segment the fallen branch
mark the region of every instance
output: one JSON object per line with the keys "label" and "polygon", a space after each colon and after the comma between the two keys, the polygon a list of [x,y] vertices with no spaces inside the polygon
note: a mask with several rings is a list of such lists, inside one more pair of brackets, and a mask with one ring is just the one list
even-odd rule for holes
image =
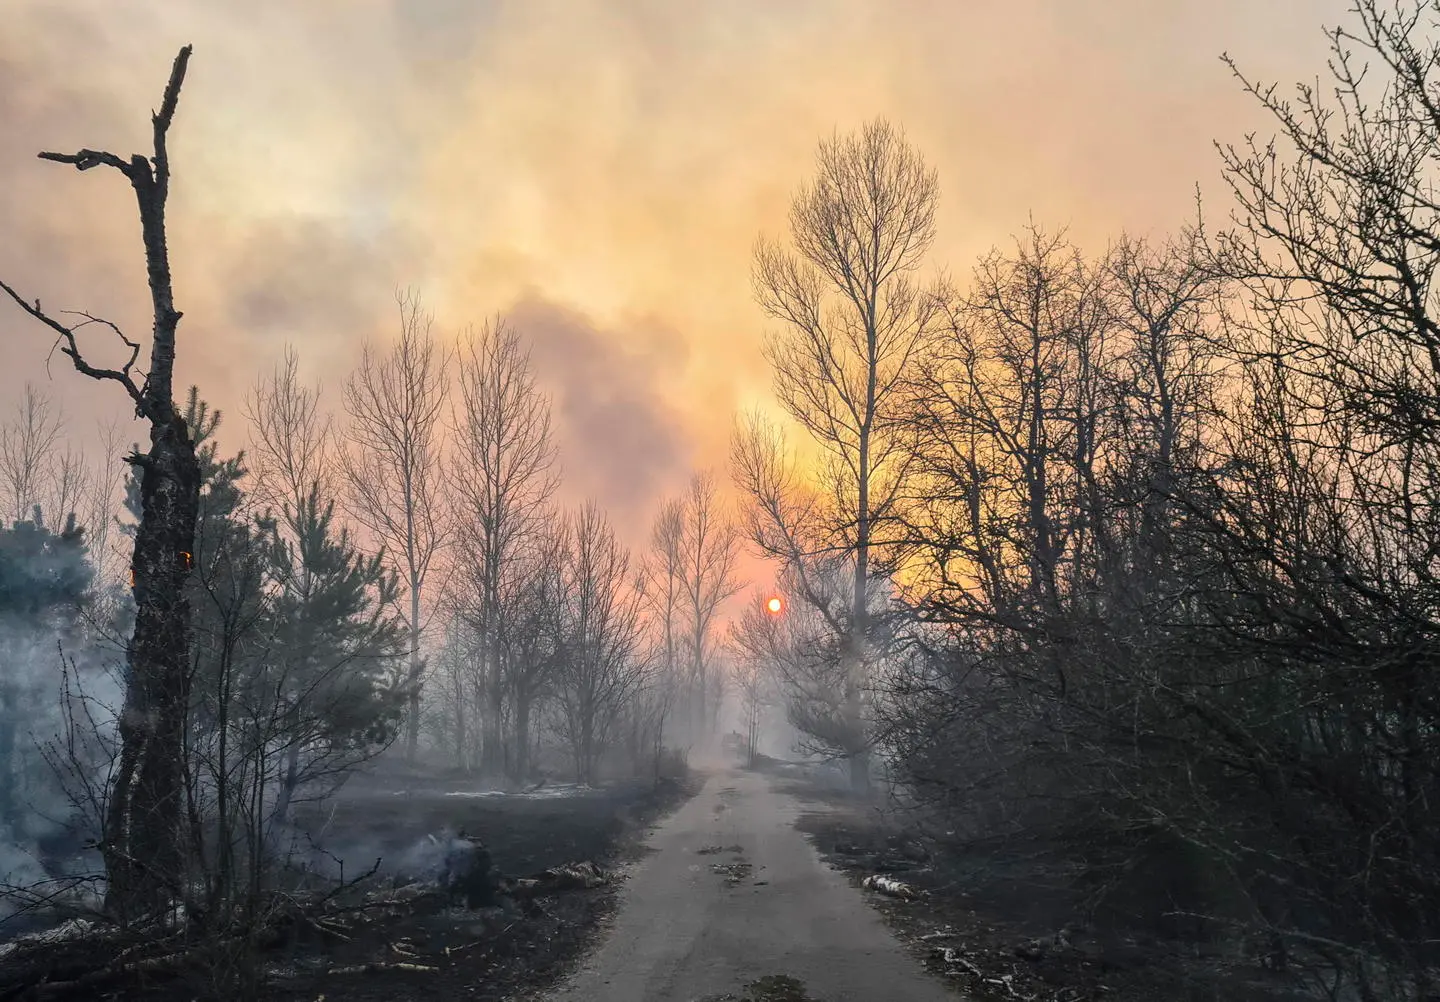
{"label": "fallen branch", "polygon": [[886,876],[877,874],[866,877],[862,882],[863,887],[895,898],[910,901],[918,900],[925,896],[924,892],[910,885]]}
{"label": "fallen branch", "polygon": [[62,981],[47,981],[31,987],[31,998],[44,999],[57,998],[84,990],[91,993],[99,987],[141,975],[161,975],[172,976],[179,973],[193,956],[192,951],[185,950],[111,966]]}
{"label": "fallen branch", "polygon": [[329,969],[328,974],[336,975],[374,974],[392,972],[425,973],[434,973],[440,969],[433,966],[404,962],[370,962],[365,964],[353,965]]}

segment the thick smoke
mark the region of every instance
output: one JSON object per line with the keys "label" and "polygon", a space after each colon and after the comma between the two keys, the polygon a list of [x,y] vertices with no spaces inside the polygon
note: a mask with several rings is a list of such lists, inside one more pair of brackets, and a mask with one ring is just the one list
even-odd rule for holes
{"label": "thick smoke", "polygon": [[6,806],[0,820],[0,923],[20,906],[17,898],[4,892],[8,888],[25,888],[65,874],[94,871],[98,861],[80,848],[85,839],[97,836],[96,806],[88,796],[101,792],[113,748],[115,713],[122,695],[118,677],[118,651],[92,639],[65,638],[42,625],[8,616],[0,619],[0,741],[8,750],[0,764],[0,803]]}
{"label": "thick smoke", "polygon": [[[150,325],[133,199],[120,176],[37,161],[37,150],[104,146],[124,155],[146,147],[149,115],[176,49],[192,41],[196,53],[173,137],[172,249],[182,321],[179,385],[198,381],[216,407],[235,414],[254,373],[269,366],[287,339],[301,347],[305,365],[342,371],[361,336],[390,334],[392,290],[412,285],[432,295],[442,317],[479,319],[532,288],[600,317],[617,308],[654,311],[691,349],[679,398],[690,440],[705,443],[700,466],[724,462],[724,421],[701,419],[767,381],[756,350],[761,327],[745,276],[756,233],[780,231],[792,187],[810,170],[816,138],[881,113],[903,122],[955,190],[937,259],[961,262],[1023,221],[1026,213],[1073,220],[1077,238],[1186,213],[1193,182],[1214,164],[1208,136],[1234,133],[1251,109],[1214,59],[1227,40],[1243,39],[1236,57],[1263,51],[1273,73],[1291,79],[1324,39],[1293,31],[1296,13],[1331,16],[1343,1],[1278,0],[1261,11],[1244,0],[1210,4],[1200,22],[1187,6],[1118,2],[1101,17],[1073,17],[1037,0],[980,11],[913,1],[898,11],[863,1],[703,5],[575,0],[557,20],[553,5],[500,0],[348,3],[12,0],[0,38],[1,277],[50,306],[101,312],[141,338]],[[0,398],[42,374],[49,338],[11,307],[2,308],[0,334],[18,363],[0,374]],[[57,356],[51,374],[79,425],[127,413],[123,401],[67,371]]]}
{"label": "thick smoke", "polygon": [[656,499],[677,489],[689,473],[691,460],[683,424],[664,394],[684,360],[679,335],[638,326],[640,347],[626,348],[623,332],[600,330],[581,314],[531,297],[518,303],[506,316],[530,343],[536,372],[545,389],[554,395],[553,411],[564,468],[566,493],[577,500],[587,498],[597,500],[627,537],[645,538],[632,528],[647,528]]}

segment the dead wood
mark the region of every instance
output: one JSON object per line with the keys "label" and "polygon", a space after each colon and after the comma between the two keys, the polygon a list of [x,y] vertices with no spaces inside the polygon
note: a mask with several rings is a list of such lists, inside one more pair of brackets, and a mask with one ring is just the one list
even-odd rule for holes
{"label": "dead wood", "polygon": [[331,968],[327,973],[334,975],[372,974],[390,972],[431,973],[438,971],[438,967],[405,962],[371,962],[362,964]]}

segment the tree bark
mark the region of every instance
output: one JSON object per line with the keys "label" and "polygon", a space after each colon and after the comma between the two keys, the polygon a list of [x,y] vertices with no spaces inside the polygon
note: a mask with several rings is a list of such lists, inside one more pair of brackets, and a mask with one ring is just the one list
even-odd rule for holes
{"label": "tree bark", "polygon": [[463,681],[457,671],[454,677],[454,689],[452,696],[454,703],[455,747],[455,757],[456,765],[463,771],[468,771],[466,754],[467,742]]}
{"label": "tree bark", "polygon": [[[152,415],[151,446],[146,455],[129,457],[139,467],[142,513],[131,564],[136,610],[134,631],[127,652],[126,694],[118,725],[122,749],[108,813],[105,845],[108,877],[107,908],[122,916],[136,915],[161,904],[167,892],[177,890],[181,876],[180,816],[185,721],[189,694],[190,644],[190,607],[185,595],[198,516],[201,475],[193,441],[170,396],[169,376],[174,354],[174,331],[180,315],[169,307],[169,265],[163,270],[164,308],[157,307],[155,356],[166,341],[170,349],[163,365],[153,363],[144,408]],[[153,243],[147,226],[147,256],[164,255],[163,228]],[[152,289],[157,287],[152,263]]]}
{"label": "tree bark", "polygon": [[485,731],[482,748],[481,773],[488,777],[500,777],[504,775],[505,759],[503,725],[503,706],[504,702],[503,675],[497,654],[493,649],[487,654],[485,674],[486,682],[483,707]]}
{"label": "tree bark", "polygon": [[411,612],[409,628],[411,650],[410,655],[406,751],[406,761],[413,764],[417,755],[420,718],[420,685],[423,674],[423,667],[420,650],[421,636],[420,622],[421,586],[417,576],[412,569],[409,582]]}
{"label": "tree bark", "polygon": [[531,700],[527,693],[517,694],[515,710],[516,716],[515,727],[516,749],[515,769],[517,778],[522,781],[527,780],[530,768],[529,755],[529,722],[531,707]]}
{"label": "tree bark", "polygon": [[134,631],[127,652],[126,691],[118,723],[121,751],[107,810],[103,851],[108,877],[106,908],[123,921],[162,909],[184,886],[182,795],[190,664],[190,612],[184,589],[189,578],[198,513],[201,476],[193,436],[173,400],[173,369],[180,312],[175,309],[165,226],[165,211],[170,175],[166,142],[191,52],[188,44],[177,53],[158,113],[152,113],[153,155],[134,154],[127,160],[108,152],[84,149],[72,154],[41,152],[40,158],[87,170],[103,165],[119,171],[130,183],[137,200],[153,314],[150,369],[138,385],[133,368],[141,349],[113,324],[85,315],[85,321],[109,328],[131,352],[119,369],[99,369],[85,360],[77,344],[76,327],[65,325],[0,281],[0,289],[58,336],[60,349],[81,373],[96,380],[119,382],[150,426],[150,450],[126,458],[139,469],[141,513],[131,565],[136,611]]}

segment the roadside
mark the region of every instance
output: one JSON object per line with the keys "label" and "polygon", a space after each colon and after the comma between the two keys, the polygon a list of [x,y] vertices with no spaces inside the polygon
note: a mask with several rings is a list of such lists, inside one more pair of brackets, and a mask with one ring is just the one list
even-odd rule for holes
{"label": "roadside", "polygon": [[1142,929],[1088,926],[1079,921],[1080,903],[1066,900],[1063,879],[1050,879],[1038,862],[1034,873],[1018,875],[995,866],[978,854],[957,857],[940,851],[900,815],[802,780],[786,779],[776,784],[807,804],[796,824],[830,865],[846,874],[912,955],[966,1000],[1015,1002],[1214,1002],[1291,1002],[1308,997],[1291,989],[1282,975],[1230,949],[1157,936]]}
{"label": "roadside", "polygon": [[[619,868],[639,857],[649,829],[692,797],[703,783],[702,775],[660,784],[628,783],[567,795],[562,789],[547,796],[452,796],[399,804],[384,818],[365,800],[349,801],[336,810],[332,824],[340,828],[363,818],[370,832],[381,831],[392,849],[446,826],[482,837],[497,872],[512,877],[558,870],[575,863],[597,863],[603,882],[562,884],[555,892],[527,899],[522,905],[474,909],[440,906],[390,912],[344,943],[334,944],[324,959],[331,969],[349,969],[354,973],[300,973],[280,985],[270,998],[314,1000],[321,995],[356,1002],[396,1002],[427,997],[495,1002],[551,984],[583,956],[616,908],[622,884]],[[376,961],[409,964],[377,972],[365,966]]]}
{"label": "roadside", "polygon": [[702,791],[658,827],[646,845],[651,850],[628,878],[614,925],[597,950],[554,991],[540,997],[557,1002],[943,1002],[947,991],[916,964],[840,875],[823,864],[795,827],[799,805],[764,777],[747,771],[712,773]]}
{"label": "roadside", "polygon": [[[296,822],[308,848],[294,862],[328,876],[311,878],[314,888],[278,896],[255,962],[242,962],[243,945],[174,940],[179,949],[82,924],[67,936],[0,945],[0,999],[62,999],[232,1002],[239,998],[406,1002],[413,999],[460,999],[499,1002],[520,991],[548,986],[583,955],[617,904],[624,864],[637,859],[649,828],[694,795],[704,778],[611,783],[598,788],[555,786],[518,793],[481,790],[462,778],[445,779],[419,773],[410,777],[364,777],[331,799],[302,808]],[[486,877],[484,900],[469,900],[448,877],[458,872],[442,846],[475,847],[462,877]],[[336,894],[336,879],[350,882]]]}

